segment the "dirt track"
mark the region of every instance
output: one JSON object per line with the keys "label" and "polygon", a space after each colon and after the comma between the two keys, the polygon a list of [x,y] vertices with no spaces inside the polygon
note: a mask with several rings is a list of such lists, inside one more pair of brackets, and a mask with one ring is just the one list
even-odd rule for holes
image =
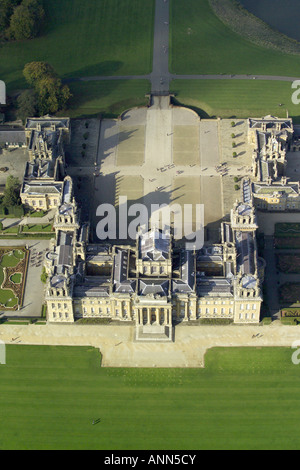
{"label": "dirt track", "polygon": [[300,339],[300,326],[283,326],[275,322],[269,326],[197,326],[181,325],[175,328],[175,342],[159,344],[155,343],[134,343],[134,328],[130,326],[90,326],[68,325],[30,325],[26,326],[4,325],[0,326],[0,340],[8,344],[57,345],[84,346],[92,346],[100,349],[103,356],[103,367],[204,367],[204,355],[206,350],[213,347],[258,346],[280,346],[291,347],[293,342]]}

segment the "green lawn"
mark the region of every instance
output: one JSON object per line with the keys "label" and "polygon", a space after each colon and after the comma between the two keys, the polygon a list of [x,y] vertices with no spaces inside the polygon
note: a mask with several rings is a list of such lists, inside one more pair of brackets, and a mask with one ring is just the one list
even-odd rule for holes
{"label": "green lawn", "polygon": [[84,0],[45,0],[44,4],[47,16],[47,28],[42,36],[33,40],[18,42],[2,45],[0,49],[1,71],[1,79],[5,81],[9,92],[24,87],[25,83],[22,74],[23,69],[25,64],[31,61],[46,61],[50,63],[62,78],[101,75],[145,74],[151,72],[152,59],[154,0]]}
{"label": "green lawn", "polygon": [[290,116],[294,118],[294,123],[300,122],[300,105],[294,105],[291,100],[293,90],[289,82],[266,81],[252,80],[174,80],[171,84],[171,91],[176,94],[176,99],[179,103],[195,108],[202,117],[216,117],[229,118],[235,116],[240,118],[259,117],[268,114],[274,115],[278,117],[285,117],[287,109]]}
{"label": "green lawn", "polygon": [[[300,368],[291,363],[292,348],[218,348],[209,351],[206,356],[206,369],[146,369],[100,368],[100,352],[90,347],[77,347],[19,346],[7,345],[7,365],[0,367],[0,394],[1,398],[0,417],[1,426],[0,449],[127,449],[163,450],[214,449],[298,449],[300,445],[298,429],[300,414],[300,400],[298,391],[300,384]],[[92,421],[101,418],[100,423],[93,426]]]}
{"label": "green lawn", "polygon": [[[6,254],[3,255],[1,260],[0,265],[3,267],[13,267],[17,266],[21,259],[25,258],[24,257],[24,256],[21,258],[17,250],[13,250],[15,251],[11,251]],[[16,251],[16,255],[15,257],[15,253]]]}
{"label": "green lawn", "polygon": [[10,278],[12,282],[16,284],[20,284],[22,279],[22,274],[20,273],[16,273],[14,274],[13,274]]}
{"label": "green lawn", "polygon": [[24,225],[22,231],[30,233],[31,232],[37,232],[42,233],[47,232],[45,233],[52,232],[52,224],[30,224],[28,225]]}
{"label": "green lawn", "polygon": [[71,83],[70,87],[73,97],[70,101],[68,109],[59,113],[68,115],[72,118],[97,115],[102,114],[106,117],[116,117],[124,111],[135,106],[145,106],[147,103],[146,94],[150,93],[151,89],[150,82],[146,80],[120,80],[106,81],[75,82]]}
{"label": "green lawn", "polygon": [[253,74],[295,76],[300,76],[300,56],[289,55],[255,45],[234,32],[220,21],[213,12],[209,5],[208,0],[187,0],[183,1],[171,0],[171,54],[170,63],[172,72],[182,74]]}

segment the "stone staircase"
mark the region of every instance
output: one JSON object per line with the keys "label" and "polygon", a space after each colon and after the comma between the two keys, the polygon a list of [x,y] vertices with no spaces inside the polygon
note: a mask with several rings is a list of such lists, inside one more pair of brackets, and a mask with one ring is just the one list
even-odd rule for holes
{"label": "stone staircase", "polygon": [[154,324],[152,325],[142,325],[144,326],[137,325],[135,332],[135,341],[148,342],[173,342],[173,327],[161,325]]}

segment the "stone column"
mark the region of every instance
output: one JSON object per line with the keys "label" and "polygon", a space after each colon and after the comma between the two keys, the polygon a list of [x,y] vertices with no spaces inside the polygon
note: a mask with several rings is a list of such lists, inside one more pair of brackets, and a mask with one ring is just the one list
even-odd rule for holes
{"label": "stone column", "polygon": [[147,308],[147,324],[151,324],[151,309],[149,308]]}
{"label": "stone column", "polygon": [[188,301],[186,301],[185,304],[185,312],[184,321],[188,321]]}
{"label": "stone column", "polygon": [[111,304],[112,316],[114,317],[116,316],[115,309],[115,301],[113,300],[112,299]]}
{"label": "stone column", "polygon": [[160,322],[160,313],[161,309],[157,308],[155,310],[156,318],[156,322],[159,326]]}
{"label": "stone column", "polygon": [[181,303],[178,299],[177,301],[176,310],[176,314],[178,320],[180,318],[181,310]]}

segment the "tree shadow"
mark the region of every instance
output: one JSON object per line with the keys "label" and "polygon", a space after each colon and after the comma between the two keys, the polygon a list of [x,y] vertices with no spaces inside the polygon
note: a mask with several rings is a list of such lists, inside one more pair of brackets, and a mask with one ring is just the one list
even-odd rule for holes
{"label": "tree shadow", "polygon": [[70,72],[64,75],[62,79],[63,83],[71,83],[83,77],[97,77],[115,75],[118,70],[122,67],[124,63],[120,61],[105,61],[100,63],[90,65],[76,71]]}
{"label": "tree shadow", "polygon": [[175,106],[188,108],[194,111],[199,115],[201,119],[210,119],[215,118],[215,116],[211,116],[204,111],[203,109],[193,106],[182,103],[174,97],[171,97],[171,104]]}

